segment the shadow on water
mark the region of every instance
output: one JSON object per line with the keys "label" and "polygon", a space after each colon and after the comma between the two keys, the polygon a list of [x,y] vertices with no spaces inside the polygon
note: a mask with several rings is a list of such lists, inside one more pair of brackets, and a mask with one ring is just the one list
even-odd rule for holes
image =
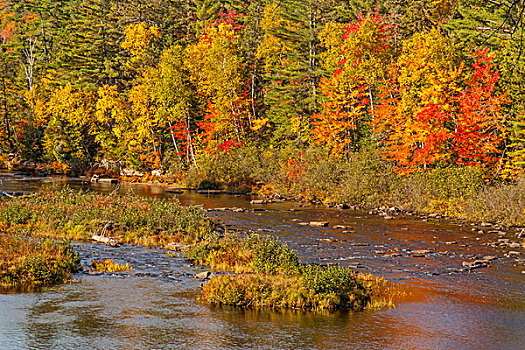
{"label": "shadow on water", "polygon": [[[133,267],[130,272],[110,275],[80,274],[74,277],[82,282],[58,286],[34,293],[18,294],[0,294],[0,349],[248,349],[522,349],[525,344],[525,276],[522,263],[516,261],[525,253],[521,249],[518,256],[506,257],[508,250],[486,246],[499,237],[488,234],[481,236],[473,235],[470,225],[445,221],[425,222],[418,218],[401,216],[391,221],[359,211],[344,211],[313,206],[304,208],[297,203],[281,202],[252,207],[249,196],[205,195],[192,191],[175,194],[166,193],[162,187],[143,185],[122,185],[119,192],[131,191],[146,196],[177,198],[182,204],[203,205],[213,217],[231,229],[248,229],[277,235],[298,252],[303,261],[351,266],[362,272],[378,274],[410,287],[412,293],[392,310],[359,312],[309,313],[295,311],[247,310],[224,307],[208,307],[197,302],[201,284],[192,276],[202,268],[192,266],[180,256],[172,256],[163,251],[128,245],[118,248],[82,243],[75,244],[85,267],[89,266],[91,259],[111,259],[119,263],[129,262]],[[92,185],[82,179],[52,178],[32,178],[2,173],[5,191],[34,191],[57,183],[102,192],[112,192],[114,187],[107,185]],[[490,267],[469,272],[463,269],[462,262],[486,255],[496,256]],[[303,224],[312,221],[328,221],[330,226],[321,229]],[[234,211],[215,208],[239,208]]]}

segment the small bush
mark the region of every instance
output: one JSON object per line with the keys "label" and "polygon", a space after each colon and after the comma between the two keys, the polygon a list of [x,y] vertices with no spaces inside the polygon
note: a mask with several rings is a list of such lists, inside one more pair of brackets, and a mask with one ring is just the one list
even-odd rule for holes
{"label": "small bush", "polygon": [[123,272],[128,271],[132,268],[131,267],[128,262],[123,265],[121,265],[112,261],[112,259],[107,259],[103,261],[92,260],[92,264],[91,264],[90,268],[92,271],[103,272],[111,272],[109,273],[118,272]]}
{"label": "small bush", "polygon": [[9,289],[14,288],[28,288],[46,286],[62,282],[71,278],[71,274],[78,270],[79,259],[77,254],[73,250],[68,241],[56,242],[49,239],[35,240],[27,236],[16,236],[3,233],[0,236],[0,287]]}
{"label": "small bush", "polygon": [[244,248],[251,252],[252,260],[252,265],[255,271],[259,273],[272,274],[282,273],[290,275],[299,273],[299,268],[300,264],[296,252],[292,250],[285,244],[281,243],[274,237],[265,235],[251,234],[244,241]]}

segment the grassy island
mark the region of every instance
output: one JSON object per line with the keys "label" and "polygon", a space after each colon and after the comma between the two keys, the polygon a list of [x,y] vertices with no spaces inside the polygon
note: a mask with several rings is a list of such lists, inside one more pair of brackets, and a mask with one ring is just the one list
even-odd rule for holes
{"label": "grassy island", "polygon": [[399,292],[393,285],[382,278],[368,274],[360,274],[350,269],[339,266],[326,266],[302,264],[297,257],[297,253],[273,237],[253,233],[241,234],[228,234],[224,237],[211,237],[207,240],[191,246],[187,254],[193,260],[199,263],[227,273],[220,274],[203,285],[203,300],[211,304],[240,306],[258,308],[264,307],[273,308],[287,308],[307,310],[329,310],[344,309],[361,310],[365,308],[393,307],[392,297]]}

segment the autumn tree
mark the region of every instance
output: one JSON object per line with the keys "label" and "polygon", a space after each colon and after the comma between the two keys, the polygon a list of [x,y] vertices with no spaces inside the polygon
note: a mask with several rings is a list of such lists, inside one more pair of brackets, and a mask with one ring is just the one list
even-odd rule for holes
{"label": "autumn tree", "polygon": [[240,142],[245,137],[247,129],[247,121],[250,115],[249,109],[250,105],[247,88],[246,67],[239,42],[238,23],[227,20],[219,20],[208,26],[204,34],[200,36],[199,41],[186,49],[185,60],[201,101],[207,104],[207,112],[201,125],[203,132],[201,136],[207,150],[213,150],[222,143],[228,140],[233,139]]}
{"label": "autumn tree", "polygon": [[320,90],[322,94],[322,112],[314,114],[312,135],[315,141],[326,145],[333,155],[339,155],[354,149],[363,133],[364,121],[372,117],[377,107],[376,86],[382,84],[394,53],[392,26],[377,11],[365,17],[359,16],[358,21],[344,26],[333,23],[328,24],[320,36],[327,49],[323,56],[325,69],[332,72],[331,77],[321,79]]}
{"label": "autumn tree", "polygon": [[70,83],[62,87],[56,88],[51,94],[48,100],[42,102],[36,112],[36,118],[42,123],[45,128],[45,135],[43,139],[44,150],[47,160],[62,163],[66,163],[71,166],[82,165],[89,164],[94,158],[96,150],[96,145],[94,138],[90,132],[92,128],[95,103],[95,97],[93,93],[87,93],[75,90]]}
{"label": "autumn tree", "polygon": [[162,119],[166,121],[168,125],[167,129],[173,144],[174,152],[181,162],[181,155],[185,155],[187,165],[191,163],[197,167],[195,144],[194,139],[197,127],[194,115],[198,113],[198,107],[195,102],[194,97],[196,93],[196,89],[192,82],[184,61],[184,51],[181,46],[176,45],[164,51],[157,66],[157,72],[154,80],[155,90],[155,97],[158,102],[159,108],[158,113]]}
{"label": "autumn tree", "polygon": [[90,132],[94,137],[96,142],[99,146],[99,157],[115,161],[125,161],[129,158],[127,150],[129,135],[133,133],[131,117],[128,111],[129,105],[122,94],[118,90],[116,86],[112,86],[104,85],[98,89],[94,115],[94,122],[91,126]]}
{"label": "autumn tree", "polygon": [[455,42],[458,49],[462,51],[476,51],[487,47],[495,54],[494,63],[500,72],[501,78],[499,85],[500,90],[508,93],[509,102],[505,106],[505,113],[507,113],[507,132],[508,138],[506,154],[508,156],[503,175],[507,177],[514,177],[524,173],[525,165],[525,122],[523,118],[525,111],[525,68],[525,57],[523,53],[525,29],[524,7],[525,3],[521,1],[494,1],[466,0],[460,2],[458,8],[458,14],[446,24],[446,28]]}
{"label": "autumn tree", "polygon": [[382,136],[383,154],[385,158],[394,162],[399,172],[405,174],[428,168],[453,164],[484,166],[493,168],[497,159],[501,156],[502,128],[504,117],[499,111],[505,99],[497,94],[495,87],[499,77],[491,63],[492,58],[484,51],[477,54],[471,69],[458,59],[450,42],[437,28],[429,32],[417,34],[403,43],[403,51],[394,65],[390,68],[389,79],[382,87],[382,99],[376,116],[372,122],[376,132]]}

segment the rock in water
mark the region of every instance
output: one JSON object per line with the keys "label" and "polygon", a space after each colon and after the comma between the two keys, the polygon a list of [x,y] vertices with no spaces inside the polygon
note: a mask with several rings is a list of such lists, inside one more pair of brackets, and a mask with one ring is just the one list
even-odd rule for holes
{"label": "rock in water", "polygon": [[319,222],[313,221],[309,223],[310,226],[321,227],[327,227],[329,223],[327,222]]}
{"label": "rock in water", "polygon": [[205,280],[210,278],[212,274],[210,271],[204,271],[206,272],[202,272],[195,275],[195,278],[201,280]]}

